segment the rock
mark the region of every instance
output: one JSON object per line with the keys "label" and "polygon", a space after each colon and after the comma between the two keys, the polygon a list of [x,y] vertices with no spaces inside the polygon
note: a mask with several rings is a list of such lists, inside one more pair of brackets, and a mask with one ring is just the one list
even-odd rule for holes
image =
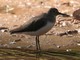
{"label": "rock", "polygon": [[68,49],[66,50],[67,52],[72,51],[71,49]]}
{"label": "rock", "polygon": [[67,21],[62,21],[60,27],[71,26],[71,22]]}
{"label": "rock", "polygon": [[80,29],[76,29],[79,34],[80,34]]}
{"label": "rock", "polygon": [[28,45],[27,48],[32,48],[33,46],[32,45]]}
{"label": "rock", "polygon": [[59,48],[62,47],[58,45],[55,47]]}
{"label": "rock", "polygon": [[21,46],[17,46],[16,48],[23,48]]}
{"label": "rock", "polygon": [[77,10],[73,12],[73,17],[78,20],[80,20],[80,9]]}
{"label": "rock", "polygon": [[64,32],[64,33],[57,34],[60,36],[67,35],[67,33]]}
{"label": "rock", "polygon": [[1,30],[1,32],[5,32],[5,30]]}
{"label": "rock", "polygon": [[79,32],[76,30],[69,30],[68,29],[67,34],[75,34]]}
{"label": "rock", "polygon": [[15,44],[17,42],[13,41],[11,42],[8,43],[10,44]]}
{"label": "rock", "polygon": [[17,40],[14,41],[17,42],[21,41],[21,39],[17,39]]}
{"label": "rock", "polygon": [[80,46],[80,43],[77,43],[78,46]]}

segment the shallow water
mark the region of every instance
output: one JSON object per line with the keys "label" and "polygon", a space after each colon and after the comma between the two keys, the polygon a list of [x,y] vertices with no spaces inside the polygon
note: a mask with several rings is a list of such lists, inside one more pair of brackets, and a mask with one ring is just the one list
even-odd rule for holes
{"label": "shallow water", "polygon": [[[25,50],[27,49],[22,49],[10,48],[12,49],[6,48],[1,48],[0,51],[0,60],[6,60],[4,59],[13,60],[80,60],[80,51],[74,51],[70,52],[62,51],[57,50],[59,51],[55,50],[57,51],[54,50],[53,52],[49,51],[41,51],[40,55],[37,55],[39,54],[35,52],[37,51]],[[36,56],[37,56],[37,57],[36,58]]]}

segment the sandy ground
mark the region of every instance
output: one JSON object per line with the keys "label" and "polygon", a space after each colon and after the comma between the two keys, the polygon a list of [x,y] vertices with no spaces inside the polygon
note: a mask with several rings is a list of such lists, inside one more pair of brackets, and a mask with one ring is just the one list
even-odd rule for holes
{"label": "sandy ground", "polygon": [[[50,9],[48,8],[55,7],[59,10],[59,11],[67,14],[71,16],[72,17],[68,17],[58,16],[56,18],[56,22],[54,27],[47,33],[41,36],[40,37],[40,41],[41,49],[44,50],[53,50],[55,49],[60,50],[58,49],[68,51],[76,50],[79,51],[80,49],[80,21],[76,19],[75,20],[72,16],[74,11],[80,8],[80,0],[58,0],[60,1],[56,0],[30,0],[32,1],[28,0],[23,0],[25,1],[21,0],[1,0],[0,3],[0,27],[6,27],[10,29],[14,29],[20,26],[26,22],[27,24],[27,21],[31,18],[40,14],[43,13],[47,12]],[[21,34],[10,35],[9,32],[5,32],[4,28],[3,30],[2,28],[0,31],[0,47],[3,48],[3,47],[6,48],[4,47],[9,48],[24,48],[34,50],[36,49],[35,42],[35,38],[36,37],[32,36]],[[71,32],[73,33],[61,36],[58,34],[64,33],[70,31],[75,31],[73,30],[77,30],[77,33]]]}

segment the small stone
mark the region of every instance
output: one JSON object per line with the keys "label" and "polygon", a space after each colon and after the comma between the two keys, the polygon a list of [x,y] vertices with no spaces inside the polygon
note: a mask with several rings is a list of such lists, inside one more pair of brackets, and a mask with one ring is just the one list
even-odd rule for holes
{"label": "small stone", "polygon": [[16,34],[12,34],[11,36],[16,37],[17,35]]}
{"label": "small stone", "polygon": [[58,45],[55,47],[59,48],[62,47]]}
{"label": "small stone", "polygon": [[16,48],[21,48],[21,46],[17,46]]}
{"label": "small stone", "polygon": [[67,24],[68,23],[64,22],[63,21],[62,26],[67,26]]}
{"label": "small stone", "polygon": [[62,21],[61,27],[69,26],[71,23],[64,21],[63,23]]}
{"label": "small stone", "polygon": [[69,30],[68,29],[67,34],[75,34],[79,32],[76,30]]}
{"label": "small stone", "polygon": [[66,35],[69,37],[73,37],[74,36],[70,34]]}
{"label": "small stone", "polygon": [[5,30],[1,30],[1,32],[5,32]]}
{"label": "small stone", "polygon": [[80,43],[76,44],[79,46],[80,46]]}
{"label": "small stone", "polygon": [[70,49],[65,50],[68,52],[72,50]]}
{"label": "small stone", "polygon": [[75,29],[79,32],[77,33],[80,33],[80,29]]}
{"label": "small stone", "polygon": [[30,45],[28,46],[26,47],[29,48],[33,47],[34,46]]}
{"label": "small stone", "polygon": [[7,12],[7,13],[13,10],[14,10],[14,8],[9,6],[10,5],[6,5],[5,8],[5,12]]}
{"label": "small stone", "polygon": [[65,33],[66,32],[58,34],[60,36],[68,35]]}
{"label": "small stone", "polygon": [[8,44],[15,44],[17,42],[13,41]]}
{"label": "small stone", "polygon": [[17,39],[17,40],[14,41],[17,42],[21,41],[21,39]]}

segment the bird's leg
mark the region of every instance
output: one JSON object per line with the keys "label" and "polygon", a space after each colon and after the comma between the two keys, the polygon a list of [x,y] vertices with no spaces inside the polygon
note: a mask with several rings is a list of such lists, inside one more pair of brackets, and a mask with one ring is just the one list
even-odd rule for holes
{"label": "bird's leg", "polygon": [[38,41],[37,40],[38,40],[36,35],[36,50],[38,51]]}
{"label": "bird's leg", "polygon": [[39,37],[40,36],[36,36],[36,51],[37,49],[36,53],[37,51],[36,58],[39,58],[41,56],[40,51],[41,49],[40,48]]}
{"label": "bird's leg", "polygon": [[39,37],[40,36],[36,36],[36,48],[38,52],[42,49],[40,49]]}
{"label": "bird's leg", "polygon": [[40,49],[40,45],[39,36],[37,36],[38,42],[38,51],[42,50]]}

